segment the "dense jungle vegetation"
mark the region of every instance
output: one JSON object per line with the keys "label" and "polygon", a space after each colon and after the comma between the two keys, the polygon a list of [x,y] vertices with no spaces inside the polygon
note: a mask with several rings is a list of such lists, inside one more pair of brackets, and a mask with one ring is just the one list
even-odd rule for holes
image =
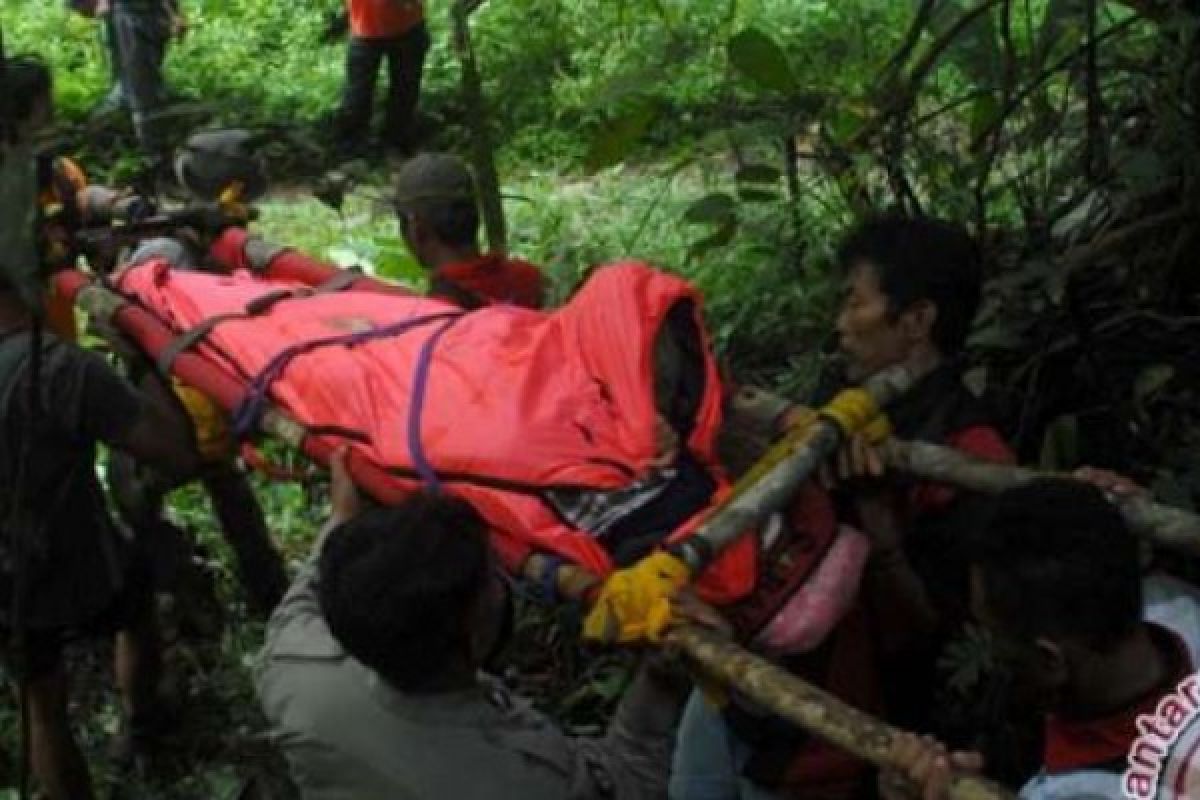
{"label": "dense jungle vegetation", "polygon": [[[561,297],[589,265],[626,256],[643,257],[698,281],[717,346],[739,376],[802,398],[822,372],[837,288],[828,274],[838,236],[854,218],[875,209],[922,211],[964,220],[985,244],[990,284],[970,348],[971,379],[993,394],[1025,462],[1060,468],[1085,463],[1120,468],[1153,487],[1162,499],[1191,509],[1200,496],[1200,8],[1194,1],[1114,0],[489,0],[469,18],[486,109],[464,99],[448,4],[428,2],[433,40],[421,100],[422,146],[471,153],[473,124],[482,119],[494,145],[511,251],[547,267]],[[179,135],[203,125],[238,125],[264,131],[275,180],[258,228],[277,240],[402,281],[422,280],[382,200],[389,164],[381,158],[343,168],[352,185],[339,210],[313,197],[327,183],[330,117],[342,80],[344,43],[326,33],[338,0],[184,0],[192,30],[167,58],[168,79],[180,96],[171,123]],[[172,649],[187,713],[166,774],[129,781],[102,775],[114,797],[238,797],[248,777],[261,776],[259,796],[285,796],[246,675],[261,637],[261,623],[248,616],[201,492],[185,488],[171,498],[174,518],[196,534],[227,610],[215,633]],[[63,140],[94,176],[120,183],[140,167],[126,120],[89,114],[109,86],[109,67],[95,24],[54,2],[2,0],[4,35],[9,52],[38,52],[54,66]],[[595,727],[626,678],[620,658],[584,659],[569,642],[573,619],[524,614],[521,636],[540,645],[513,654],[513,677],[577,730]],[[274,532],[293,560],[303,559],[323,513],[324,489],[316,477],[304,483],[257,482]],[[75,686],[97,765],[116,720],[102,654],[82,650],[74,657],[89,670]],[[953,691],[971,697],[988,654],[969,641],[949,656]],[[0,706],[0,751],[14,741],[15,713],[6,695]],[[963,713],[989,713],[984,702],[951,701]],[[11,752],[1,752],[0,787],[10,783]]]}

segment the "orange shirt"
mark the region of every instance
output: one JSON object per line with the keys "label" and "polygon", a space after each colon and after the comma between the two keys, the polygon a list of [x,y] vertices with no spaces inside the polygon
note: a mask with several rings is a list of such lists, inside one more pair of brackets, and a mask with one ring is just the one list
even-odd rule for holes
{"label": "orange shirt", "polygon": [[384,38],[402,35],[414,27],[423,20],[423,8],[420,0],[347,0],[351,31],[356,38]]}

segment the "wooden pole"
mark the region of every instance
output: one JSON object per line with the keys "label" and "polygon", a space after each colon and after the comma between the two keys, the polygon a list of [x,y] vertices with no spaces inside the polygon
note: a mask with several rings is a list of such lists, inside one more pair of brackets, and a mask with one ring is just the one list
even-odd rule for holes
{"label": "wooden pole", "polygon": [[[676,628],[667,635],[666,643],[678,647],[699,672],[723,685],[734,687],[738,693],[801,728],[879,767],[891,767],[890,754],[894,739],[903,732],[848,705],[829,694],[722,637],[695,627]],[[1014,798],[1014,794],[995,783],[975,775],[959,772],[953,776],[947,794],[954,800],[1002,800]]]}
{"label": "wooden pole", "polygon": [[[768,450],[748,472],[740,478],[729,497],[713,510],[693,535],[677,544],[674,552],[691,567],[694,576],[730,544],[771,514],[783,507],[799,485],[834,453],[847,434],[835,420],[819,412],[813,424],[796,428]],[[864,383],[863,388],[876,409],[881,409],[911,388],[916,378],[906,367],[898,366],[882,371]]]}
{"label": "wooden pole", "polygon": [[[1074,479],[1068,474],[1052,473],[1029,468],[984,461],[967,455],[956,449],[928,443],[891,439],[882,446],[884,460],[890,468],[921,478],[984,493],[997,493],[1043,479]],[[1112,497],[1134,533],[1157,545],[1200,555],[1200,515],[1154,502],[1144,494]]]}
{"label": "wooden pole", "polygon": [[481,210],[490,250],[497,253],[506,253],[506,226],[499,180],[487,117],[486,102],[482,86],[482,81],[472,43],[469,20],[470,14],[482,4],[482,0],[456,0],[451,9],[454,48],[461,65],[461,90],[472,141],[472,158]]}

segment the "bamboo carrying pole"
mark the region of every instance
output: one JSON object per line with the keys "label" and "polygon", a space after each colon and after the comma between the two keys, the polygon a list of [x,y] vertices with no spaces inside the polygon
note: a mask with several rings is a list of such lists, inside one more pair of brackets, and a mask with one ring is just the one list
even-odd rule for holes
{"label": "bamboo carrying pole", "polygon": [[[695,533],[677,545],[677,554],[691,567],[693,575],[697,574],[727,546],[786,504],[795,491],[837,448],[848,433],[833,419],[820,414],[813,423],[796,430],[776,444],[738,481],[729,497],[711,512]],[[917,378],[906,367],[898,366],[884,370],[865,382],[862,388],[878,410],[883,408],[910,389]]]}
{"label": "bamboo carrying pole", "polygon": [[[974,458],[952,448],[928,443],[890,439],[882,446],[882,453],[889,468],[917,477],[985,493],[997,493],[1041,479],[1071,479],[1070,475],[1042,471],[1025,467],[989,462]],[[1157,545],[1200,555],[1200,515],[1154,502],[1147,495],[1112,496],[1112,501],[1121,512],[1134,533]]]}
{"label": "bamboo carrying pole", "polygon": [[[890,751],[894,741],[902,732],[856,709],[719,635],[694,627],[680,627],[667,634],[666,642],[679,648],[700,672],[723,685],[735,687],[740,694],[803,729],[877,766],[890,767]],[[959,772],[953,775],[948,790],[948,797],[954,800],[1003,800],[1013,798],[1013,794],[999,785],[976,775]]]}

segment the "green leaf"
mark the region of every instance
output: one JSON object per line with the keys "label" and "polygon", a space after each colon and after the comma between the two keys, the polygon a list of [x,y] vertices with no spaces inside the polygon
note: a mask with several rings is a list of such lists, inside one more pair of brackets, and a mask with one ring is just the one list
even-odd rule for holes
{"label": "green leaf", "polygon": [[684,221],[691,224],[725,224],[735,217],[736,204],[733,197],[726,193],[719,192],[707,195],[694,202],[684,213]]}
{"label": "green leaf", "polygon": [[738,33],[728,42],[728,54],[731,63],[742,75],[762,87],[786,93],[791,92],[796,88],[796,81],[786,55],[777,43],[766,34],[758,30],[751,28]]}
{"label": "green leaf", "polygon": [[738,183],[761,184],[777,184],[782,176],[780,170],[768,164],[747,164],[739,169],[734,177]]}
{"label": "green leaf", "polygon": [[993,94],[989,93],[979,97],[972,105],[969,124],[969,136],[974,141],[978,141],[985,133],[991,129],[1000,113],[1000,106]]}
{"label": "green leaf", "polygon": [[696,242],[688,249],[688,260],[698,259],[712,250],[727,245],[733,239],[738,227],[737,219],[731,217],[713,234]]}
{"label": "green leaf", "polygon": [[652,101],[645,101],[624,114],[610,121],[592,141],[585,159],[585,166],[588,171],[593,172],[612,166],[624,160],[658,115],[658,110]]}
{"label": "green leaf", "polygon": [[1153,364],[1143,369],[1136,378],[1133,389],[1134,398],[1136,403],[1140,404],[1166,386],[1174,377],[1176,373],[1175,368],[1169,364]]}
{"label": "green leaf", "polygon": [[772,203],[778,201],[779,197],[777,192],[763,189],[739,187],[737,194],[740,201],[751,203]]}
{"label": "green leaf", "polygon": [[1055,470],[1064,470],[1072,468],[1077,464],[1079,451],[1078,440],[1079,435],[1077,418],[1073,415],[1062,415],[1054,420],[1048,427],[1043,440],[1039,462],[1042,469]]}
{"label": "green leaf", "polygon": [[859,109],[843,104],[836,109],[830,123],[830,133],[834,140],[840,144],[846,144],[857,135],[867,122],[867,117]]}
{"label": "green leaf", "polygon": [[[998,81],[1004,60],[999,41],[999,31],[996,22],[996,10],[992,9],[976,17],[964,28],[960,30],[946,53],[947,59],[956,65],[976,84],[993,85]],[[930,29],[938,38],[947,34],[958,21],[977,7],[976,3],[947,2],[942,4],[942,10],[931,22]]]}
{"label": "green leaf", "polygon": [[1065,36],[1071,23],[1083,18],[1085,11],[1083,2],[1079,0],[1048,0],[1042,24],[1038,32],[1034,52],[1034,61],[1039,67],[1045,65],[1049,56],[1060,41],[1073,40],[1074,36]]}

